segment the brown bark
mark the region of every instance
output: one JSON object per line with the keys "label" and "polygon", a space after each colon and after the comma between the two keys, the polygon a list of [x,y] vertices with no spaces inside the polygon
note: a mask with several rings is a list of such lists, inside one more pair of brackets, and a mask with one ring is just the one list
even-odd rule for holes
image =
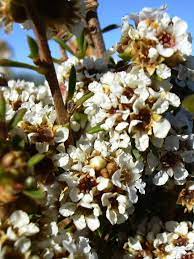
{"label": "brown bark", "polygon": [[105,54],[106,48],[105,50],[105,45],[102,33],[101,34],[101,30],[97,12],[98,5],[98,1],[96,0],[86,0],[86,8],[87,12],[86,15],[86,19],[88,27],[88,29],[96,51],[96,56],[99,58],[103,57]]}
{"label": "brown bark", "polygon": [[46,34],[46,28],[44,20],[42,19],[38,13],[38,12],[34,6],[33,0],[25,0],[25,5],[26,11],[30,20],[32,21],[34,28],[33,28],[36,35],[37,40],[39,48],[39,53],[40,59],[39,66],[43,68],[45,71],[45,76],[48,82],[52,95],[56,112],[57,116],[57,120],[59,124],[64,124],[68,122],[68,116],[63,100],[58,81],[51,54]]}

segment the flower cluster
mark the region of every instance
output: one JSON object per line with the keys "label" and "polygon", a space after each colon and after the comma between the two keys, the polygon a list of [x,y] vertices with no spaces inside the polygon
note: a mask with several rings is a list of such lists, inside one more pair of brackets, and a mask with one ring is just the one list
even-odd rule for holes
{"label": "flower cluster", "polygon": [[155,71],[157,75],[163,74],[163,76],[167,77],[170,71],[167,67],[166,64],[171,67],[173,67],[181,62],[185,61],[186,56],[191,55],[192,50],[191,41],[190,37],[187,31],[187,23],[176,16],[172,18],[166,13],[166,7],[164,6],[159,9],[145,8],[137,15],[131,15],[130,18],[135,22],[135,26],[129,25],[128,21],[129,17],[127,16],[123,18],[123,26],[122,30],[123,32],[122,36],[121,41],[118,46],[118,51],[123,58],[132,59],[133,62],[139,65],[145,69],[152,75]]}
{"label": "flower cluster", "polygon": [[138,231],[137,236],[129,238],[127,243],[125,243],[124,248],[126,252],[123,258],[144,258],[149,259],[156,258],[160,259],[165,258],[172,259],[176,258],[177,259],[193,258],[194,254],[194,230],[192,222],[181,221],[183,222],[169,221],[163,225],[159,219],[154,218],[149,222],[143,222],[148,225],[147,229],[144,229],[146,233],[141,233],[142,229],[142,225]]}
{"label": "flower cluster", "polygon": [[[5,225],[6,226],[2,225],[2,229],[6,229],[4,230],[6,231],[1,233],[1,242],[2,240],[0,253],[2,258],[4,258],[4,255],[8,257],[12,255],[13,257],[12,253],[14,254],[16,258],[21,255],[18,254],[20,254],[30,256],[32,251],[31,250],[32,242],[31,238],[36,235],[39,231],[39,227],[35,224],[31,222],[29,217],[27,213],[21,210],[15,210],[10,216],[7,220],[8,221],[4,223]],[[16,251],[11,251],[13,250],[14,247]]]}
{"label": "flower cluster", "polygon": [[[123,18],[122,38],[116,49],[123,60],[117,61],[107,57],[103,59],[70,57],[63,63],[56,66],[57,76],[68,116],[68,122],[62,125],[58,124],[53,100],[47,83],[37,86],[31,82],[9,80],[7,85],[1,87],[0,96],[0,258],[46,259],[59,258],[71,259],[76,258],[96,259],[101,258],[190,259],[194,259],[194,226],[192,220],[194,209],[194,148],[193,113],[186,107],[184,97],[193,91],[187,84],[192,81],[193,69],[189,66],[191,51],[190,37],[187,31],[187,24],[178,17],[171,18],[166,12],[166,7],[158,9],[145,9],[137,15],[130,16],[135,22],[135,27],[128,24],[129,17]],[[182,74],[182,68],[190,75],[188,80]],[[6,4],[13,1],[1,1]],[[3,5],[0,1],[0,12]]]}
{"label": "flower cluster", "polygon": [[[140,151],[145,151],[149,146],[149,140],[157,138],[158,139],[164,139],[167,135],[171,127],[169,122],[165,117],[166,112],[173,107],[179,107],[180,103],[179,97],[175,94],[170,92],[171,86],[169,82],[152,81],[145,73],[144,70],[134,66],[129,72],[122,72],[114,73],[108,72],[101,77],[100,82],[94,82],[89,85],[88,89],[95,94],[84,104],[86,108],[84,112],[88,115],[92,127],[100,124],[102,129],[109,131],[110,137],[110,141],[113,151],[120,147],[129,148],[131,144],[130,140],[134,139],[136,148]],[[124,139],[123,146],[118,146],[120,145],[113,140],[120,140]]]}
{"label": "flower cluster", "polygon": [[[62,158],[58,160],[64,168],[69,167],[69,170],[59,176],[59,181],[65,182],[67,186],[65,197],[61,201],[62,204],[59,210],[60,214],[65,217],[70,217],[73,221],[77,229],[81,230],[88,226],[90,230],[94,231],[100,227],[100,223],[99,216],[104,213],[112,225],[116,224],[120,224],[126,221],[134,209],[132,204],[137,203],[138,199],[137,191],[144,195],[145,191],[145,184],[141,178],[141,173],[143,170],[143,166],[142,162],[134,161],[132,156],[121,151],[116,153],[115,155],[108,153],[106,144],[96,140],[93,145],[88,144],[78,143],[77,147],[71,146],[67,149],[67,154],[63,154]],[[66,165],[63,164],[65,157]]]}

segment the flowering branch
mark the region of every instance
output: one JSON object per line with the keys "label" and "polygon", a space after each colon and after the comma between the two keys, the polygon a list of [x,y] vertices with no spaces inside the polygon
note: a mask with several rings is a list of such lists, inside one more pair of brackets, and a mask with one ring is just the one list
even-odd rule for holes
{"label": "flowering branch", "polygon": [[57,115],[57,119],[59,124],[64,124],[68,121],[68,117],[62,97],[60,89],[55,70],[53,62],[48,43],[46,33],[46,27],[44,22],[42,18],[40,17],[32,0],[26,0],[25,3],[25,8],[27,13],[33,24],[34,30],[35,33],[37,38],[39,49],[39,57],[40,59],[37,64],[45,70],[45,76],[49,84],[53,99]]}
{"label": "flowering branch", "polygon": [[86,19],[88,26],[89,32],[91,36],[96,52],[96,56],[99,58],[103,57],[105,53],[106,49],[105,50],[105,45],[101,30],[97,12],[98,5],[98,1],[96,0],[87,0],[86,3],[87,14],[86,15]]}

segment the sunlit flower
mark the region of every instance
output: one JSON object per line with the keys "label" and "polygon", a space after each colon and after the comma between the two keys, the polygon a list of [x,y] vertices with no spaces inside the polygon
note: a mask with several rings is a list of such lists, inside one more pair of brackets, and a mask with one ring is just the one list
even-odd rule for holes
{"label": "sunlit flower", "polygon": [[[192,163],[193,161],[192,156],[193,158],[193,152],[192,148],[191,150],[184,151],[184,146],[187,142],[187,137],[186,139],[176,136],[171,135],[173,136],[168,136],[165,141],[163,148],[160,150],[158,150],[157,156],[151,152],[148,155],[147,159],[148,163],[148,167],[151,173],[152,172],[157,171],[156,175],[155,175],[153,180],[156,185],[163,185],[168,181],[169,177],[174,177],[176,183],[179,184],[184,184],[189,174],[188,170],[185,167],[185,163]],[[182,151],[181,146],[183,146],[183,150]]]}
{"label": "sunlit flower", "polygon": [[113,175],[112,178],[113,184],[122,189],[126,191],[127,191],[129,200],[133,203],[136,203],[138,199],[137,192],[138,189],[141,194],[145,194],[145,184],[146,183],[142,182],[141,175],[142,170],[143,172],[143,163],[140,161],[135,161],[134,163],[132,156],[122,153],[118,158],[119,163],[120,167]]}
{"label": "sunlit flower", "polygon": [[92,198],[89,194],[85,196],[80,203],[77,204],[72,202],[67,202],[60,207],[59,212],[62,216],[67,217],[71,217],[75,225],[78,230],[81,230],[87,227],[92,231],[94,231],[99,228],[100,224],[100,222],[98,218],[101,214],[101,210],[97,203],[93,203],[93,196]]}
{"label": "sunlit flower", "polygon": [[103,207],[106,207],[106,216],[112,225],[119,224],[120,224],[126,221],[127,220],[129,215],[133,213],[133,207],[129,200],[128,200],[126,196],[118,194],[119,193],[104,193],[101,198]]}

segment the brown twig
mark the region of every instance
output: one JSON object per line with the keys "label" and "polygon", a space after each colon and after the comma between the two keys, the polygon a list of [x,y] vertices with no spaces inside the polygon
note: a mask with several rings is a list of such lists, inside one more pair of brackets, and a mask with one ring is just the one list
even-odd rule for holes
{"label": "brown twig", "polygon": [[103,57],[106,51],[105,46],[104,40],[101,32],[100,25],[97,12],[98,5],[98,1],[96,0],[86,0],[86,9],[87,11],[86,16],[86,20],[88,25],[88,29],[96,51],[96,56],[99,58]]}
{"label": "brown twig", "polygon": [[39,53],[40,61],[38,65],[46,70],[45,75],[45,76],[47,80],[52,94],[56,112],[57,114],[57,119],[59,124],[64,124],[68,122],[68,114],[65,108],[65,107],[62,96],[57,78],[56,73],[53,62],[46,34],[46,27],[45,22],[39,14],[38,11],[34,5],[33,0],[27,0],[25,1],[24,2],[26,11],[30,20],[32,21],[33,25],[34,32],[35,32],[39,48]]}

